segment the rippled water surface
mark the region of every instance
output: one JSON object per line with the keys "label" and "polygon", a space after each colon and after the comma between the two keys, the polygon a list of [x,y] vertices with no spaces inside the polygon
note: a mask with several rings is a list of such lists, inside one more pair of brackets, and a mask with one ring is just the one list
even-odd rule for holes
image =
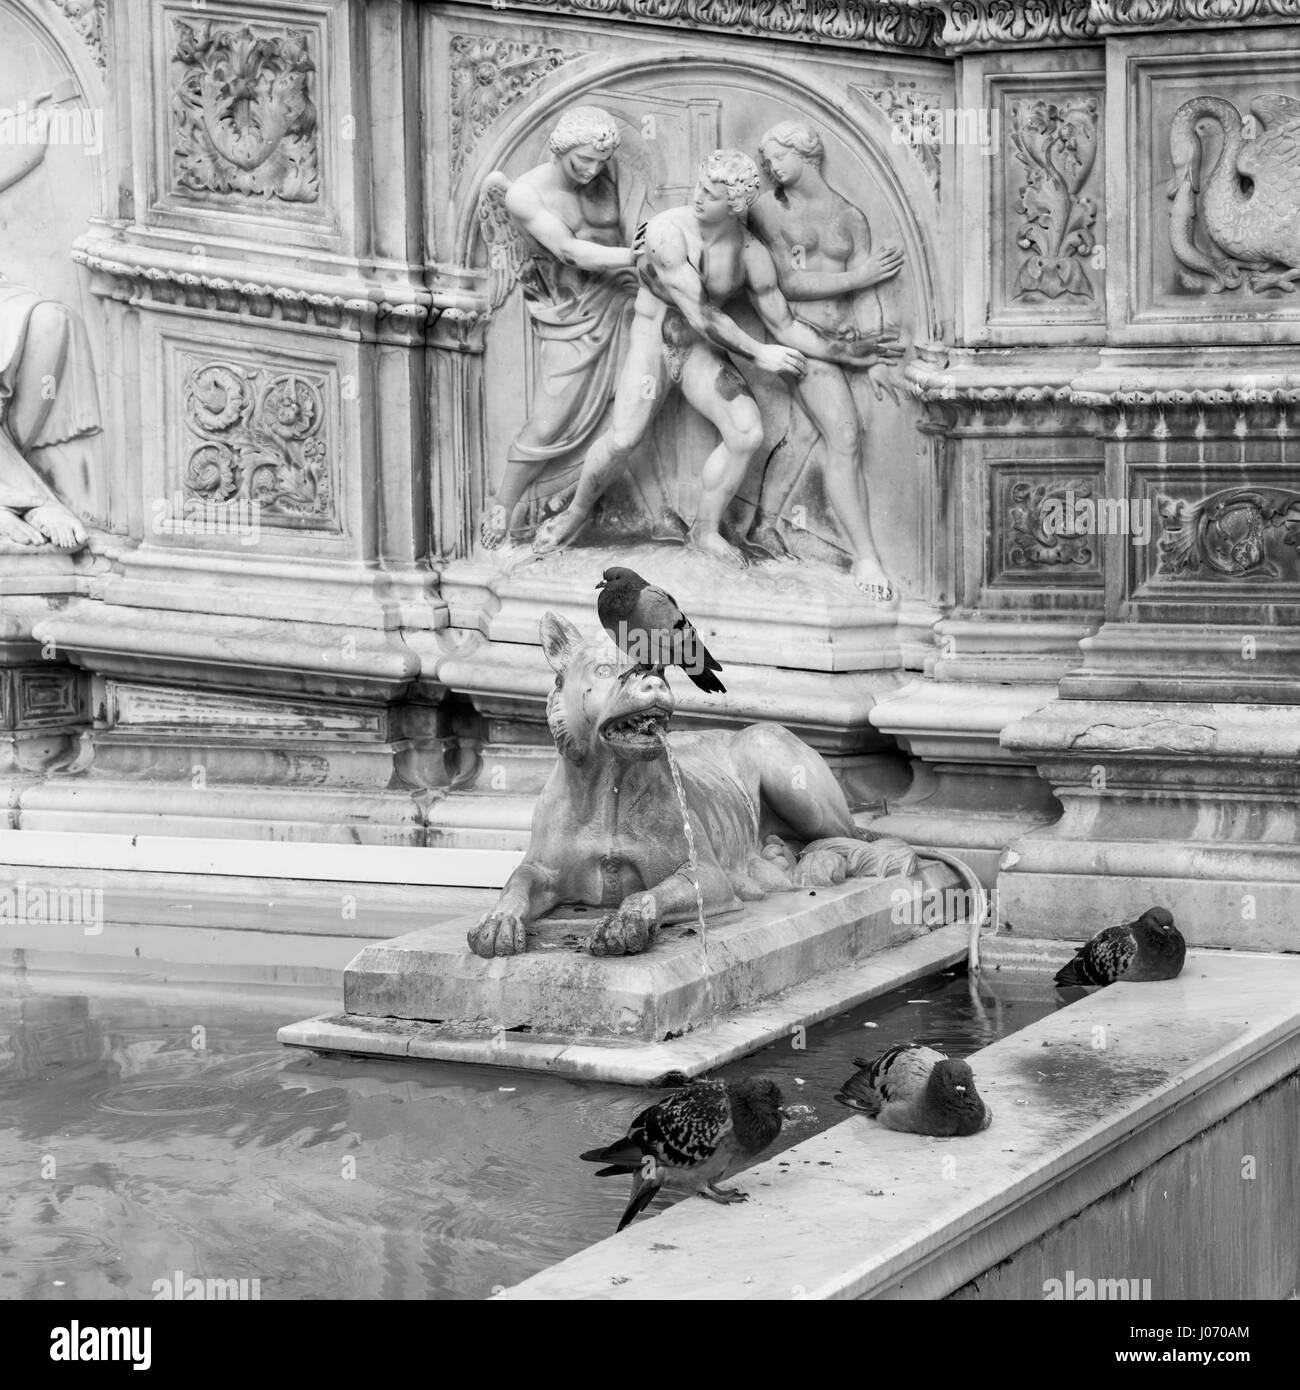
{"label": "rippled water surface", "polygon": [[[0,1298],[152,1298],[156,1281],[183,1278],[258,1279],[261,1298],[480,1298],[611,1234],[628,1197],[626,1180],[596,1180],[577,1152],[613,1139],[660,1093],[463,1065],[321,1057],[277,1044],[279,1025],[333,1006],[329,1000],[259,1002],[255,989],[233,996],[88,978],[0,976]],[[851,1070],[853,1057],[901,1041],[925,1042],[962,1057],[1056,1008],[1051,990],[1022,987],[1012,999],[975,994],[961,973],[922,980],[717,1071],[719,1077],[766,1073],[779,1080],[791,1111],[780,1149],[849,1117],[830,1095]]]}

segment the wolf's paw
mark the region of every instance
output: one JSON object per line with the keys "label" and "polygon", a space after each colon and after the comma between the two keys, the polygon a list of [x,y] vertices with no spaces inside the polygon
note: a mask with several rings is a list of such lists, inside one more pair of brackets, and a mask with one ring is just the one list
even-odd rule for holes
{"label": "wolf's paw", "polygon": [[523,916],[509,904],[499,904],[481,918],[466,936],[470,949],[481,957],[505,956],[524,953],[526,946],[526,930]]}
{"label": "wolf's paw", "polygon": [[644,892],[628,896],[616,911],[607,917],[596,927],[589,944],[590,953],[599,956],[643,953],[653,942],[657,931],[658,907],[653,894]]}

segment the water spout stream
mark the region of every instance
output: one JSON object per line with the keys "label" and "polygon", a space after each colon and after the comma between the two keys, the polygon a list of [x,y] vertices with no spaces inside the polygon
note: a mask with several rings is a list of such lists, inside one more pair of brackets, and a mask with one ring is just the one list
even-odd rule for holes
{"label": "water spout stream", "polygon": [[682,818],[689,858],[687,867],[694,877],[702,965],[706,978],[711,973],[707,954],[707,929],[697,853],[693,826],[690,817],[679,767],[665,730],[659,729],[656,736],[664,750],[675,789]]}

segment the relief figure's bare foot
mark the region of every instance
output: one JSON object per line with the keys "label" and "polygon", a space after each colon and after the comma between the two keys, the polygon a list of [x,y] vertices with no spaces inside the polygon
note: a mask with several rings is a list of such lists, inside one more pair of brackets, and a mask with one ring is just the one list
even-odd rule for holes
{"label": "relief figure's bare foot", "polygon": [[25,514],[24,519],[29,526],[35,529],[54,546],[64,549],[73,549],[84,545],[88,538],[85,529],[69,511],[60,505],[51,503],[30,509]]}
{"label": "relief figure's bare foot", "polygon": [[734,568],[744,568],[748,562],[742,553],[726,541],[718,531],[701,528],[698,524],[691,529],[688,544],[692,547],[710,554]]}
{"label": "relief figure's bare foot", "polygon": [[876,603],[888,603],[894,596],[894,589],[879,560],[873,556],[864,556],[858,558],[853,567],[852,574],[855,587]]}
{"label": "relief figure's bare foot", "polygon": [[15,513],[7,508],[0,507],[0,539],[21,545],[38,546],[43,545],[45,539],[41,532],[29,525]]}
{"label": "relief figure's bare foot", "polygon": [[540,555],[548,554],[565,547],[575,539],[587,522],[589,513],[578,511],[572,504],[567,509],[539,526],[532,543],[533,552]]}
{"label": "relief figure's bare foot", "polygon": [[690,528],[683,518],[672,508],[665,505],[652,527],[651,539],[657,542],[684,543],[687,539]]}
{"label": "relief figure's bare foot", "polygon": [[488,505],[480,530],[480,540],[484,549],[494,550],[500,547],[509,537],[508,518],[505,514],[505,509],[496,503]]}
{"label": "relief figure's bare foot", "polygon": [[790,553],[778,528],[773,520],[764,516],[756,517],[749,533],[749,541],[767,553],[771,558],[778,559],[787,558]]}

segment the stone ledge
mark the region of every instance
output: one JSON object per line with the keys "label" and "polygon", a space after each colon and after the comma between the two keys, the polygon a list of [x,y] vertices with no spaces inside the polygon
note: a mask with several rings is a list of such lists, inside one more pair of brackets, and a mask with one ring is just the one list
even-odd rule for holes
{"label": "stone ledge", "polygon": [[[991,1129],[964,1140],[937,1140],[886,1131],[856,1116],[739,1176],[752,1201],[733,1209],[687,1200],[505,1291],[501,1299],[742,1300],[944,1297],[1100,1198],[1300,1067],[1300,961],[1293,957],[1192,951],[1180,979],[1157,985],[1118,985],[1098,992],[978,1052],[972,1060],[980,1088],[995,1113]],[[1093,1046],[1100,1026],[1106,1047]]]}

